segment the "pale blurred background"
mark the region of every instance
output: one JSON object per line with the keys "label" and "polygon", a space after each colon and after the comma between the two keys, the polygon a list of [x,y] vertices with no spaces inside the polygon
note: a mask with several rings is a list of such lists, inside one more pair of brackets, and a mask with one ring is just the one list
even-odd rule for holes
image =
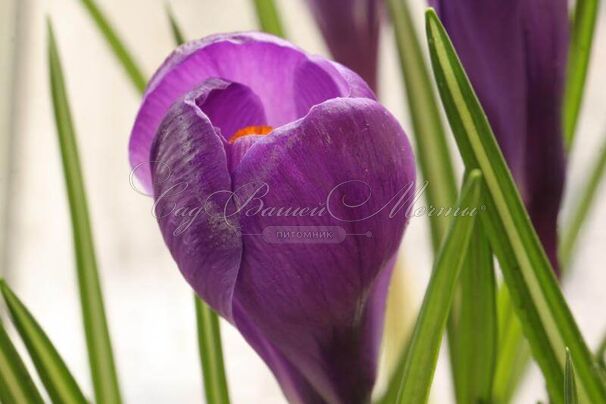
{"label": "pale blurred background", "polygon": [[[152,201],[130,189],[127,143],[139,98],[78,0],[0,0],[0,270],[40,321],[85,390],[91,393],[76,285],[70,222],[50,101],[46,59],[45,15],[52,17],[65,70],[85,176],[110,327],[125,401],[131,403],[203,403],[191,292],[174,265],[150,212]],[[589,343],[595,346],[606,327],[606,270],[606,187],[603,187],[580,244],[574,272],[564,288],[575,316]],[[149,76],[174,47],[165,12],[164,0],[98,0]],[[563,220],[606,133],[606,9],[602,7],[580,130],[572,158]],[[284,403],[283,397],[267,368],[230,325],[225,322],[222,326],[226,364],[233,403]],[[196,38],[217,32],[256,29],[256,21],[251,0],[171,0],[171,5],[187,37]],[[423,293],[431,267],[428,231],[424,218],[412,221],[404,241],[406,288],[411,291],[416,308]],[[382,45],[380,98],[409,132],[412,128],[406,111],[391,27],[385,26]],[[302,0],[282,0],[278,2],[289,39],[313,53],[328,54]],[[452,403],[447,363],[440,361],[432,395],[434,403]],[[534,368],[515,402],[528,403],[544,398],[542,378]],[[414,4],[419,30],[424,3],[420,0]]]}

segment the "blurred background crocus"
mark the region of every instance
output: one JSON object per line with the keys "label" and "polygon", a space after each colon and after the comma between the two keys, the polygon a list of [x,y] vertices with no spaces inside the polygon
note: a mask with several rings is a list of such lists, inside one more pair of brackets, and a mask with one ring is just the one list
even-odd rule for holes
{"label": "blurred background crocus", "polygon": [[561,115],[567,59],[569,24],[567,2],[563,0],[518,0],[506,2],[495,0],[433,0],[429,3],[435,8],[448,32],[486,113],[525,203],[534,225],[554,268],[559,271],[557,256],[557,224],[565,178],[565,162]]}
{"label": "blurred background crocus", "polygon": [[[397,251],[407,223],[406,214],[412,202],[415,180],[414,158],[407,138],[396,119],[374,99],[372,91],[356,73],[327,59],[309,55],[285,41],[264,33],[217,35],[183,45],[166,60],[149,83],[131,135],[130,148],[131,163],[142,184],[153,191],[156,215],[165,241],[186,280],[208,304],[233,324],[270,367],[291,403],[368,403],[374,385],[387,291]],[[336,243],[320,239],[282,243],[272,231],[331,231],[336,234]],[[404,195],[399,206],[390,206],[398,197]]]}
{"label": "blurred background crocus", "polygon": [[377,75],[378,53],[381,21],[384,17],[383,0],[306,0],[319,27],[327,45],[334,59],[355,71],[376,91],[378,79]]}

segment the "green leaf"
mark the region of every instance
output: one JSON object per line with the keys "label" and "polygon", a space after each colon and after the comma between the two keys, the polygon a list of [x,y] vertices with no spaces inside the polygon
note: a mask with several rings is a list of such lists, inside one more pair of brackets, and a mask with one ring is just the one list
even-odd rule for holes
{"label": "green leaf", "polygon": [[94,0],[80,0],[109,46],[127,74],[135,88],[139,93],[143,92],[146,86],[146,81],[140,68],[135,61],[133,57],[121,39],[116,32],[112,25],[101,10],[97,5]]}
{"label": "green leaf", "polygon": [[[500,335],[501,347],[499,355],[494,393],[494,399],[501,403],[509,402],[518,385],[524,370],[530,359],[529,347],[523,337],[518,319],[512,314],[505,323],[500,326]],[[585,184],[581,188],[580,195],[573,208],[573,212],[564,227],[563,234],[559,249],[559,255],[562,266],[562,276],[567,275],[571,269],[576,248],[582,229],[593,207],[606,171],[606,142],[604,142],[590,171],[591,173]],[[499,307],[506,306],[508,311],[512,313],[511,300],[507,300],[499,303]]]}
{"label": "green leaf", "polygon": [[167,2],[166,7],[166,11],[170,24],[174,40],[177,45],[180,45],[186,42],[185,37],[176,20],[171,8]]}
{"label": "green leaf", "polygon": [[227,404],[230,402],[229,397],[223,359],[223,355],[221,345],[221,337],[219,320],[216,314],[202,301],[198,298],[194,296],[196,313],[198,337],[199,351],[202,367],[204,379],[205,392],[207,403],[218,404]]}
{"label": "green leaf", "polygon": [[476,220],[474,212],[480,200],[482,176],[479,171],[475,170],[470,173],[463,187],[459,201],[457,205],[461,212],[466,209],[468,214],[462,214],[452,220],[446,236],[435,262],[432,274],[411,339],[406,356],[399,394],[396,402],[400,404],[405,403],[421,404],[427,401],[439,353],[440,346],[453,299],[458,277],[462,269]]}
{"label": "green leaf", "polygon": [[430,9],[427,13],[427,32],[434,73],[447,115],[465,165],[468,170],[479,168],[484,176],[487,190],[487,215],[482,215],[482,223],[498,259],[515,308],[536,360],[544,375],[549,393],[554,403],[564,403],[562,387],[564,381],[565,347],[569,347],[577,372],[581,399],[597,403],[606,402],[606,388],[602,383],[591,354],[565,301],[549,262],[534,229],[484,113],[445,30],[434,11]]}
{"label": "green leaf", "polygon": [[490,402],[492,395],[492,386],[496,359],[497,337],[496,284],[493,262],[493,256],[487,238],[479,225],[475,227],[471,242],[472,248],[468,249],[467,256],[460,278],[461,292],[454,348],[458,367],[455,372],[457,403],[479,403]]}
{"label": "green leaf", "polygon": [[253,0],[255,8],[257,19],[262,31],[281,37],[285,37],[285,34],[278,10],[273,0]]}
{"label": "green leaf", "polygon": [[[230,402],[224,366],[219,319],[216,313],[205,304],[204,302],[194,295],[194,300],[196,317],[198,340],[198,344],[200,359],[204,381],[204,390],[207,403],[218,404],[227,404]],[[173,36],[175,41],[178,45],[184,42],[184,38],[180,33],[181,31],[175,19],[169,14],[173,31]]]}
{"label": "green leaf", "polygon": [[560,246],[560,258],[564,272],[569,270],[581,230],[595,201],[600,185],[606,172],[606,140],[600,150],[587,181],[583,186],[578,201],[575,206],[568,225],[564,229],[562,239]]}
{"label": "green leaf", "polygon": [[566,351],[565,379],[564,391],[566,404],[578,404],[577,389],[575,379],[575,374],[570,352],[567,348]]}
{"label": "green leaf", "polygon": [[502,285],[499,294],[498,301],[499,335],[498,339],[499,343],[499,348],[493,386],[493,393],[492,397],[495,403],[509,403],[516,391],[520,381],[524,375],[531,357],[530,347],[524,337],[521,324],[516,314],[508,291],[506,285]]}
{"label": "green leaf", "polygon": [[[502,347],[499,354],[494,392],[494,398],[497,402],[504,403],[509,402],[517,388],[522,375],[530,359],[530,350],[527,343],[523,337],[519,320],[512,314],[509,322],[500,327],[500,339]],[[563,278],[571,271],[578,241],[582,230],[593,207],[606,171],[606,142],[604,142],[590,171],[590,176],[582,187],[569,219],[566,223],[562,232],[562,237],[559,248],[559,256]],[[511,305],[510,300],[506,304]]]}
{"label": "green leaf", "polygon": [[595,29],[599,0],[577,0],[572,27],[572,32],[568,60],[567,76],[564,107],[564,119],[565,141],[566,147],[570,152],[574,138],[579,114],[581,107]]}
{"label": "green leaf", "polygon": [[[530,351],[527,343],[524,339],[518,319],[512,314],[500,328],[500,335],[501,347],[498,358],[495,386],[493,394],[496,401],[501,402],[509,402],[516,389],[530,358]],[[570,218],[564,227],[563,234],[559,249],[559,256],[564,276],[570,269],[579,237],[582,229],[592,208],[606,169],[606,141],[602,147],[591,170],[591,174],[587,181],[582,187]],[[508,299],[499,304],[508,306],[505,310],[512,312],[511,301]],[[587,5],[582,6],[578,5],[586,9]]]}
{"label": "green leaf", "polygon": [[601,343],[600,344],[596,353],[596,360],[603,373],[603,374],[606,379],[606,334],[602,339]]}
{"label": "green leaf", "polygon": [[[412,119],[416,148],[416,156],[419,163],[423,179],[429,183],[425,193],[428,205],[438,208],[449,208],[455,205],[457,192],[454,171],[438,105],[430,75],[410,11],[407,0],[389,0],[388,4],[392,21],[394,26],[402,74],[404,80],[410,114]],[[436,253],[446,233],[450,218],[446,215],[432,215],[430,220],[432,243]]]}
{"label": "green leaf", "polygon": [[97,402],[105,404],[121,403],[117,378],[99,278],[84,184],[79,160],[75,130],[73,126],[59,55],[50,21],[48,21],[48,61],[50,69],[50,80],[52,99],[66,185],[71,217],[80,300],[91,372]]}
{"label": "green leaf", "polygon": [[[424,194],[428,206],[438,209],[452,207],[456,202],[457,190],[454,171],[434,88],[409,7],[408,0],[388,0],[387,3],[394,28],[401,70],[406,92],[407,104],[412,121],[416,155],[422,178],[427,184]],[[430,232],[434,255],[436,255],[447,230],[450,220],[449,215],[429,215]],[[453,347],[455,336],[456,314],[459,310],[458,300],[455,299],[452,310],[453,314],[448,322],[448,340],[451,369],[454,375],[457,365]],[[395,399],[402,378],[404,351],[398,365],[390,379],[385,399]]]}
{"label": "green leaf", "polygon": [[87,400],[59,354],[43,330],[28,310],[4,281],[0,280],[0,290],[7,305],[14,323],[31,357],[43,383],[53,403],[62,404],[86,404]]}
{"label": "green leaf", "polygon": [[8,335],[1,320],[0,321],[0,402],[4,403],[19,404],[45,404],[25,366]]}

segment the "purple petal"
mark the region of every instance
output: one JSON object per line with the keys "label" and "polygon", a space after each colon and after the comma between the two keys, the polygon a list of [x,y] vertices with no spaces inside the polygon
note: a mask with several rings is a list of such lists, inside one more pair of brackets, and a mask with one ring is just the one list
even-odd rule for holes
{"label": "purple petal", "polygon": [[196,90],[196,94],[192,96],[196,104],[212,123],[215,128],[218,128],[223,137],[227,140],[235,133],[242,128],[250,126],[260,126],[267,125],[267,120],[265,116],[264,108],[258,96],[247,87],[241,84],[227,81],[222,79],[208,79]]}
{"label": "purple petal", "polygon": [[309,111],[311,107],[329,99],[336,98],[342,95],[338,85],[335,81],[320,64],[316,63],[312,60],[307,60],[299,65],[295,71],[294,80],[295,107],[297,113],[297,117],[302,117]]}
{"label": "purple petal", "polygon": [[[343,70],[325,68],[331,63],[318,57],[311,58],[302,51],[284,40],[266,34],[256,33],[235,33],[224,35],[218,35],[188,43],[180,47],[168,58],[150,81],[132,131],[129,147],[131,167],[136,168],[137,175],[146,191],[151,189],[150,174],[145,162],[149,161],[150,147],[161,121],[171,105],[192,89],[211,78],[218,78],[246,86],[263,104],[268,126],[277,127],[302,117],[314,103],[341,96],[365,96],[373,93],[364,89],[363,80],[342,76]],[[299,95],[300,89],[305,89],[305,96]]]}
{"label": "purple petal", "polygon": [[209,119],[195,103],[201,98],[200,91],[194,90],[185,100],[175,103],[162,122],[151,151],[153,185],[156,216],[165,241],[182,274],[202,298],[214,309],[228,319],[232,319],[232,298],[242,253],[242,241],[237,232],[237,218],[231,217],[227,220],[216,220],[226,204],[224,191],[230,191],[232,181],[229,173],[223,138],[216,131]]}
{"label": "purple petal", "polygon": [[566,0],[501,1],[497,0],[432,0],[453,42],[486,112],[501,147],[522,194],[534,224],[553,265],[557,269],[557,220],[565,177],[565,165],[562,138],[561,115],[564,77],[568,44],[568,17]]}
{"label": "purple petal", "polygon": [[[239,330],[248,342],[263,359],[275,375],[289,403],[321,403],[325,401],[303,375],[269,340],[265,338],[244,313],[236,305],[234,317]],[[362,337],[366,341],[372,341],[366,348],[370,350],[367,355],[373,358],[377,358],[379,354],[379,345],[377,341],[381,341],[386,303],[386,298],[392,273],[396,260],[394,255],[376,282],[368,299],[366,314],[368,320],[365,328],[366,334]],[[376,366],[374,360],[372,366]]]}
{"label": "purple petal", "polygon": [[[244,248],[234,298],[244,317],[256,325],[259,331],[303,375],[310,385],[328,402],[343,403],[366,402],[374,383],[380,330],[376,328],[382,321],[385,296],[386,282],[407,221],[404,214],[411,200],[405,201],[402,211],[390,218],[390,208],[380,210],[403,190],[414,187],[415,169],[410,145],[395,119],[376,102],[365,99],[339,99],[325,102],[313,108],[303,120],[282,128],[256,142],[233,172],[234,190],[246,190],[240,199],[246,201],[258,184],[267,184],[268,193],[262,198],[265,207],[319,207],[339,184],[327,206],[332,214],[309,217],[270,216],[261,212],[250,214],[249,208],[259,208],[256,204],[244,206],[240,219]],[[319,243],[307,244],[294,243],[273,244],[258,236],[272,226],[339,226],[348,235],[343,242],[336,244]],[[365,204],[349,209],[344,203],[356,205],[367,199]]]}
{"label": "purple petal", "polygon": [[275,376],[281,388],[289,403],[324,403],[322,397],[318,394],[301,373],[269,340],[264,337],[256,326],[236,304],[234,310],[235,323],[236,323],[240,332],[246,340],[255,350],[268,366]]}
{"label": "purple petal", "polygon": [[382,1],[378,0],[308,0],[311,9],[331,53],[337,61],[347,66],[362,76],[372,89],[376,89],[379,35],[382,7]]}
{"label": "purple petal", "polygon": [[347,97],[352,97],[367,98],[376,100],[376,95],[366,82],[356,73],[348,68],[339,63],[319,57],[312,57],[315,63],[322,66],[332,76],[339,87],[342,94]]}

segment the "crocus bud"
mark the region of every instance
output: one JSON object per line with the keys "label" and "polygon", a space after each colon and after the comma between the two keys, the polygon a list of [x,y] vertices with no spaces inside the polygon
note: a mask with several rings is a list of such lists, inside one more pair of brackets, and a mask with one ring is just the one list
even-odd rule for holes
{"label": "crocus bud", "polygon": [[358,73],[370,86],[374,90],[376,90],[377,78],[378,51],[383,8],[383,0],[306,0],[321,31],[329,50],[337,62],[341,63]]}
{"label": "crocus bud", "polygon": [[492,126],[498,141],[519,188],[534,225],[554,268],[558,271],[557,252],[557,221],[565,178],[565,163],[561,116],[568,45],[568,9],[566,0],[516,0],[507,2],[496,0],[433,0],[429,3],[435,7],[452,40]]}

